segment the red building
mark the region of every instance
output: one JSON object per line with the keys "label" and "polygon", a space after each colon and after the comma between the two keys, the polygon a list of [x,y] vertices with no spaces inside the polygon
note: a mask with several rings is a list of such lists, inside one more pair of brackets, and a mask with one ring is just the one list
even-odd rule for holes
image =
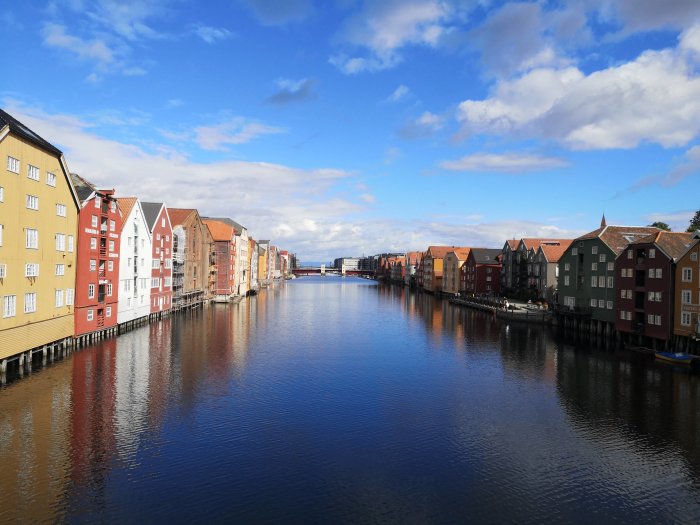
{"label": "red building", "polygon": [[615,261],[615,275],[618,276],[617,283],[616,319],[615,324],[617,331],[627,339],[645,346],[661,347],[667,345],[672,336],[674,325],[674,306],[675,260],[686,251],[691,239],[692,234],[660,231],[629,244],[618,256]]}
{"label": "red building", "polygon": [[162,203],[142,202],[143,214],[151,233],[152,242],[151,281],[151,294],[150,313],[155,314],[170,310],[172,306],[172,288],[173,236],[172,227],[166,206]]}
{"label": "red building", "polygon": [[79,336],[117,326],[117,310],[119,282],[120,227],[121,215],[114,194],[114,190],[97,190],[94,186],[78,175],[71,174],[72,181],[79,199],[81,207],[78,218],[78,236],[77,243],[75,301],[74,309],[75,321],[75,335]]}
{"label": "red building", "polygon": [[502,249],[472,248],[470,251],[466,261],[462,266],[460,270],[460,285],[463,292],[469,294],[487,294],[491,295],[500,293],[500,278],[502,254]]}
{"label": "red building", "polygon": [[228,301],[235,290],[235,240],[236,230],[230,225],[217,220],[205,219],[203,222],[209,230],[213,239],[215,247],[216,284],[215,289],[215,300],[222,301]]}

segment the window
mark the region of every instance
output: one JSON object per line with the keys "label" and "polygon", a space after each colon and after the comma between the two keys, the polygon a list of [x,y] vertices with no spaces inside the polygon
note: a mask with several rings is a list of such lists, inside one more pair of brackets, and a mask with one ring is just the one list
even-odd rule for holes
{"label": "window", "polygon": [[65,265],[63,264],[56,264],[55,267],[55,275],[58,276],[64,276],[65,274]]}
{"label": "window", "polygon": [[655,258],[655,250],[654,248],[650,248],[648,253],[648,257],[651,258]]}
{"label": "window", "polygon": [[28,263],[26,264],[25,265],[25,277],[37,277],[39,274],[39,264],[37,263]]}
{"label": "window", "polygon": [[112,313],[112,309],[111,306],[107,306],[106,309],[106,317],[111,317]]}
{"label": "window", "polygon": [[27,228],[25,231],[25,248],[30,249],[38,249],[38,230],[34,229]]}
{"label": "window", "polygon": [[[92,228],[97,228],[98,226],[98,218],[96,215],[92,215],[91,218],[91,224]],[[97,200],[96,202],[98,202]]]}
{"label": "window", "polygon": [[88,298],[94,298],[95,294],[95,285],[93,284],[89,284],[88,287]]}
{"label": "window", "polygon": [[112,283],[108,283],[107,285],[107,289],[106,290],[107,296],[112,296]]}
{"label": "window", "polygon": [[569,286],[570,284],[570,279],[568,275],[564,276],[564,284],[565,286]]}
{"label": "window", "polygon": [[8,156],[7,163],[7,170],[17,174],[21,173],[20,172],[20,161],[14,157]]}
{"label": "window", "polygon": [[593,262],[591,266],[591,270],[593,271],[597,271],[598,267],[597,269],[597,263],[595,262]]}
{"label": "window", "polygon": [[682,304],[691,304],[692,302],[692,294],[691,290],[682,290],[681,295],[681,300]]}
{"label": "window", "polygon": [[96,261],[95,259],[91,259],[89,265],[89,271],[96,271]]}
{"label": "window", "polygon": [[91,237],[90,240],[90,249],[92,250],[96,250],[97,248],[97,240],[95,237]]}
{"label": "window", "polygon": [[603,288],[605,288],[605,276],[598,276],[598,287]]}
{"label": "window", "polygon": [[578,249],[576,248],[572,248],[571,254],[574,256],[577,256],[578,254]]}
{"label": "window", "polygon": [[648,314],[647,319],[647,324],[653,325],[654,323],[654,315],[652,314]]}
{"label": "window", "polygon": [[112,212],[116,212],[117,207],[116,206],[116,201],[111,201],[110,204],[110,208]]}
{"label": "window", "polygon": [[170,269],[172,266],[172,261],[171,259],[167,259],[163,262],[165,262],[165,267],[166,269]]}
{"label": "window", "polygon": [[655,274],[656,272],[656,278],[662,278],[662,268],[657,268]]}
{"label": "window", "polygon": [[661,317],[660,315],[655,315],[655,324],[659,326],[662,324]]}
{"label": "window", "polygon": [[47,172],[46,176],[47,174],[46,181],[47,185],[55,187],[57,181],[55,173]]}
{"label": "window", "polygon": [[172,281],[171,277],[165,277],[164,280],[164,287],[168,287],[167,288],[171,287],[171,281]]}
{"label": "window", "polygon": [[157,255],[160,254],[160,250],[159,247],[156,247],[155,250],[155,252]]}
{"label": "window", "polygon": [[164,227],[165,227],[166,224],[164,223],[166,223],[165,218],[162,218],[161,221],[161,226]]}
{"label": "window", "polygon": [[96,196],[94,202],[94,207],[96,208],[100,208],[101,202],[101,198],[98,196]]}
{"label": "window", "polygon": [[28,170],[27,174],[28,178],[37,181],[41,180],[40,179],[40,171],[38,167],[32,165],[28,165]]}
{"label": "window", "polygon": [[686,326],[690,326],[691,324],[691,316],[689,312],[681,312],[681,325]]}
{"label": "window", "polygon": [[598,276],[591,276],[591,287],[597,287],[597,281],[598,283],[597,277]]}
{"label": "window", "polygon": [[0,202],[4,202],[4,188],[2,187],[0,187]]}
{"label": "window", "polygon": [[0,246],[4,245],[3,244],[3,241],[4,225],[0,224]]}
{"label": "window", "polygon": [[598,307],[601,308],[605,308],[605,300],[601,299],[599,299],[598,302]]}
{"label": "window", "polygon": [[68,235],[67,238],[67,251],[69,252],[73,252],[74,250],[74,236],[72,235]]}
{"label": "window", "polygon": [[59,233],[58,232],[55,236],[55,240],[56,248],[57,251],[65,251],[65,234]]}
{"label": "window", "polygon": [[93,309],[88,309],[87,312],[87,321],[93,321],[94,317],[94,313]]}
{"label": "window", "polygon": [[161,240],[161,235],[158,233],[156,237],[156,240],[159,241]]}
{"label": "window", "polygon": [[625,320],[626,316],[626,312],[622,310],[620,312],[620,318],[621,320]]}
{"label": "window", "polygon": [[606,307],[607,309],[612,310],[613,308],[613,301],[606,301]]}
{"label": "window", "polygon": [[56,212],[57,216],[64,217],[68,216],[67,215],[67,209],[66,205],[57,203],[56,206]]}
{"label": "window", "polygon": [[114,261],[110,260],[108,262],[108,271],[113,271],[113,262]]}
{"label": "window", "polygon": [[603,263],[606,262],[606,254],[600,254],[599,257],[599,262]]}
{"label": "window", "polygon": [[115,231],[115,222],[114,220],[110,220],[109,223],[110,227],[110,231]]}
{"label": "window", "polygon": [[169,242],[170,240],[169,235],[166,235],[166,242]]}
{"label": "window", "polygon": [[628,249],[627,252],[627,258],[629,259],[633,259],[633,251],[630,249]]}
{"label": "window", "polygon": [[66,289],[65,292],[65,303],[67,306],[75,304],[74,303],[74,289],[70,288],[72,289]]}
{"label": "window", "polygon": [[16,295],[8,295],[3,297],[3,317],[5,318],[12,317],[16,316]]}
{"label": "window", "polygon": [[[690,255],[690,260],[693,261],[697,261],[698,259],[698,253],[696,252],[692,252]],[[0,201],[2,201],[2,188],[0,188]]]}
{"label": "window", "polygon": [[590,306],[592,307],[596,307],[597,305],[597,300],[593,298],[591,299],[590,300]]}
{"label": "window", "polygon": [[608,276],[610,277],[607,277],[607,288],[613,288],[614,281],[612,276]]}
{"label": "window", "polygon": [[152,278],[151,281],[151,288],[159,288],[160,284],[160,279],[158,278]]}
{"label": "window", "polygon": [[64,294],[63,290],[55,290],[55,307],[61,307],[63,306]]}
{"label": "window", "polygon": [[24,313],[31,313],[36,312],[36,292],[28,292],[30,293],[25,293],[24,298]]}
{"label": "window", "polygon": [[27,209],[38,210],[39,208],[39,199],[37,196],[31,195],[26,195],[26,207]]}
{"label": "window", "polygon": [[158,269],[160,265],[160,261],[161,260],[153,258],[155,259],[152,259],[152,269]]}
{"label": "window", "polygon": [[692,268],[689,268],[686,267],[682,268],[682,281],[684,282],[688,282],[692,281]]}
{"label": "window", "polygon": [[653,268],[649,268],[648,273],[648,277],[650,278],[654,278],[655,274],[655,270]]}
{"label": "window", "polygon": [[614,271],[614,263],[612,262],[608,262],[607,265],[607,270],[610,271]]}
{"label": "window", "polygon": [[593,248],[592,249],[591,253],[594,255],[596,255],[598,252],[598,247],[599,246],[595,245],[591,247]]}
{"label": "window", "polygon": [[5,278],[7,273],[6,270],[6,265],[4,264],[0,264],[0,279],[3,278]]}

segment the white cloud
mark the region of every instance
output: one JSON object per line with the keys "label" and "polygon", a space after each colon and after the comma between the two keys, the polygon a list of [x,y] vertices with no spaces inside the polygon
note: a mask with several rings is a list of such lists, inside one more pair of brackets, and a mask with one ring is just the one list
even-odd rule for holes
{"label": "white cloud", "polygon": [[639,31],[666,29],[684,29],[700,21],[700,4],[695,0],[665,0],[661,2],[657,0],[596,0],[592,3],[598,4],[600,15],[609,21],[619,21],[623,26],[623,33],[627,34]]}
{"label": "white cloud", "polygon": [[223,28],[219,28],[208,26],[199,26],[195,29],[195,33],[205,42],[209,44],[212,44],[218,41],[224,40],[232,37],[234,35],[227,29]]}
{"label": "white cloud", "polygon": [[195,140],[202,149],[209,150],[226,150],[225,145],[233,145],[246,143],[262,135],[283,133],[283,129],[248,120],[242,117],[235,117],[228,120],[212,126],[202,126],[194,128],[195,136]]}
{"label": "white cloud", "polygon": [[43,40],[45,45],[69,51],[80,59],[87,60],[94,60],[99,63],[105,65],[114,61],[115,57],[114,53],[103,40],[98,39],[86,40],[67,34],[65,26],[52,23],[48,23],[44,25],[42,32]]}
{"label": "white cloud", "polygon": [[381,2],[366,1],[359,11],[347,21],[346,25],[340,36],[340,40],[358,48],[365,48],[370,54],[365,57],[348,57],[341,54],[331,58],[331,62],[347,74],[353,74],[365,71],[375,71],[392,67],[401,61],[399,50],[406,45],[416,45],[433,47],[437,46],[442,36],[448,29],[447,25],[455,9],[448,2],[436,0],[388,0]]}
{"label": "white cloud", "polygon": [[440,164],[441,167],[448,170],[471,172],[489,172],[520,173],[545,170],[564,167],[569,164],[564,160],[559,158],[531,154],[513,153],[497,154],[478,153],[469,155],[455,161],[445,161]]}
{"label": "white cloud", "polygon": [[407,139],[413,139],[431,136],[443,128],[445,120],[442,116],[426,111],[414,120],[408,122],[398,132],[401,137]]}
{"label": "white cloud", "polygon": [[575,67],[534,69],[514,80],[497,82],[490,98],[482,100],[467,100],[460,104],[458,114],[463,134],[510,134],[558,140],[575,149],[633,148],[643,142],[657,143],[665,147],[684,146],[700,132],[700,79],[697,73],[697,63],[688,49],[694,49],[696,32],[688,31],[678,48],[644,52],[636,60],[586,75]]}
{"label": "white cloud", "polygon": [[409,88],[401,83],[395,90],[387,99],[388,102],[397,102],[405,98],[410,92]]}
{"label": "white cloud", "polygon": [[316,98],[316,92],[313,90],[318,82],[314,79],[305,78],[297,81],[286,79],[277,79],[278,91],[266,100],[268,103],[278,105],[286,105],[291,103],[302,102]]}

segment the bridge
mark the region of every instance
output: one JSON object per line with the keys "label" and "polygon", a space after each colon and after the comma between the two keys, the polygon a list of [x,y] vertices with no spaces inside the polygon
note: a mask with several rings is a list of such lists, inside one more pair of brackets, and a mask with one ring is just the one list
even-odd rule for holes
{"label": "bridge", "polygon": [[346,269],[344,272],[337,268],[329,267],[305,267],[301,268],[296,268],[291,271],[296,277],[302,276],[326,274],[341,275],[374,277],[374,271],[368,270],[354,270]]}

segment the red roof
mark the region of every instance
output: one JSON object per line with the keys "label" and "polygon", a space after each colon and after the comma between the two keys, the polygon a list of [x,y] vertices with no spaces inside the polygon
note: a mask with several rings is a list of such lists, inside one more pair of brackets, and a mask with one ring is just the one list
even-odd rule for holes
{"label": "red roof", "polygon": [[127,218],[135,205],[138,199],[137,197],[121,197],[116,199],[119,207],[122,213],[122,217],[121,224],[119,225],[119,229],[120,233],[123,228]]}
{"label": "red roof", "polygon": [[196,213],[198,211],[195,209],[187,209],[171,208],[167,207],[172,227],[183,224],[189,217],[192,213]]}
{"label": "red roof", "polygon": [[542,244],[540,247],[544,254],[547,261],[551,263],[558,262],[561,257],[566,251],[569,247],[572,244],[573,240],[560,240],[560,243],[558,245],[548,244]]}
{"label": "red roof", "polygon": [[653,227],[615,226],[603,226],[574,240],[586,240],[598,238],[606,244],[612,251],[618,255],[623,251],[626,246],[633,242],[638,242],[643,238],[661,231],[657,228]]}
{"label": "red roof", "polygon": [[205,219],[203,222],[208,228],[210,230],[212,237],[214,241],[231,241],[235,233],[235,229],[231,226],[223,222],[219,221]]}

